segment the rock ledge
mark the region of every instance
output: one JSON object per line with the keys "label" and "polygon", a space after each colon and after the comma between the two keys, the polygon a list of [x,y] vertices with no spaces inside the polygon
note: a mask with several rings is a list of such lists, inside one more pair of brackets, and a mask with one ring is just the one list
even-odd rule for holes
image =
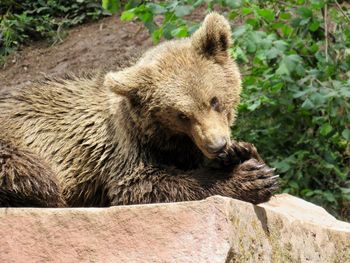
{"label": "rock ledge", "polygon": [[258,206],[225,197],[215,196],[202,201],[164,204],[143,205],[103,208],[48,209],[28,208],[0,208],[0,262],[204,262],[350,262],[350,224],[335,219],[322,208],[290,195],[282,194],[275,197],[269,202]]}

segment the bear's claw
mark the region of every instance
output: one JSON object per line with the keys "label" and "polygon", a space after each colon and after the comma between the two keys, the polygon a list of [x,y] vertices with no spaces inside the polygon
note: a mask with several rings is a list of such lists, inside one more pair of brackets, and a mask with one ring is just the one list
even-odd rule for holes
{"label": "bear's claw", "polygon": [[234,171],[234,178],[240,185],[240,189],[243,193],[242,196],[242,200],[250,202],[256,204],[268,201],[273,194],[279,187],[278,181],[279,175],[274,175],[275,168],[271,168],[255,159],[251,159],[239,165],[238,165]]}

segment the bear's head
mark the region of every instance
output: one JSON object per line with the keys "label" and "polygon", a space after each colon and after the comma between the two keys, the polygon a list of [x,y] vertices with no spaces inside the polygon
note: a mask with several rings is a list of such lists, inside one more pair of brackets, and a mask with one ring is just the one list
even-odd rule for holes
{"label": "bear's head", "polygon": [[230,143],[230,127],[234,121],[236,109],[239,103],[241,86],[241,80],[239,71],[236,65],[229,56],[228,49],[230,45],[231,31],[228,21],[222,16],[216,13],[207,15],[202,25],[190,38],[165,42],[148,51],[135,65],[118,72],[111,72],[106,75],[104,85],[108,86],[112,92],[127,98],[131,111],[130,116],[136,124],[143,128],[145,134],[156,133],[161,129],[166,129],[167,133],[176,134],[186,134],[208,158],[215,158]]}

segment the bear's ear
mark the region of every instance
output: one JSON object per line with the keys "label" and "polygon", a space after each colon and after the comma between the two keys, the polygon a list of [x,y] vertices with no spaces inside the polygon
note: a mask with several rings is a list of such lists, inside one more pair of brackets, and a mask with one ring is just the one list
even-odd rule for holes
{"label": "bear's ear", "polygon": [[202,25],[193,35],[191,39],[191,43],[194,48],[198,53],[214,60],[219,63],[224,63],[229,56],[227,51],[231,43],[231,29],[229,24],[227,20],[221,15],[215,12],[213,12],[207,15]]}
{"label": "bear's ear", "polygon": [[141,89],[146,86],[145,83],[150,83],[149,79],[150,75],[148,69],[136,66],[133,66],[117,72],[110,72],[105,75],[104,84],[106,87],[110,88],[110,90],[119,95],[127,97],[130,97],[135,94]]}

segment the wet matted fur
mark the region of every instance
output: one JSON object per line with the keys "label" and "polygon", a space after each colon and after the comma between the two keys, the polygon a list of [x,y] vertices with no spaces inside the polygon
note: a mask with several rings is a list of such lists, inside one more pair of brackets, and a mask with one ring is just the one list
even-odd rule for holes
{"label": "wet matted fur", "polygon": [[19,147],[7,136],[6,141],[0,138],[0,206],[24,207],[27,206],[50,207],[62,207],[65,205],[61,193],[56,174],[52,171],[51,167],[46,164],[45,161],[32,154],[32,153]]}

